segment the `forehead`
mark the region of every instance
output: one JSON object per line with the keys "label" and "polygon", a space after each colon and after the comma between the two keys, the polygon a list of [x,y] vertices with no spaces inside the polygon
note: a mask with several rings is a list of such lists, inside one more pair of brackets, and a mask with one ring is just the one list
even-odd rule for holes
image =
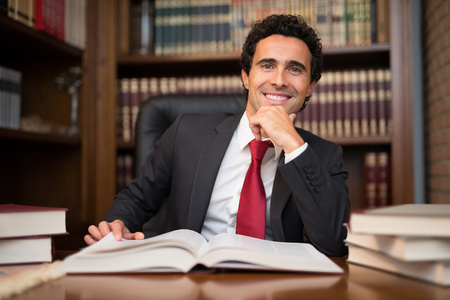
{"label": "forehead", "polygon": [[288,61],[295,60],[304,64],[309,68],[311,60],[311,54],[305,42],[295,37],[288,37],[280,35],[273,35],[261,40],[257,44],[253,60],[254,63],[262,59],[270,58],[280,62],[284,62]]}

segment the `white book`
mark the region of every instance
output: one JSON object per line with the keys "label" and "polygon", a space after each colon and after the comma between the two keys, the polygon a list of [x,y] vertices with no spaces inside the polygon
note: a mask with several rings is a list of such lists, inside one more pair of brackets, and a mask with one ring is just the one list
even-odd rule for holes
{"label": "white book", "polygon": [[115,273],[138,272],[189,272],[197,266],[202,266],[213,269],[222,268],[262,270],[322,273],[343,273],[344,271],[327,257],[309,244],[303,243],[289,243],[268,241],[235,234],[220,234],[212,238],[209,242],[200,234],[191,230],[181,229],[143,240],[126,240],[116,241],[111,233],[98,242],[66,258],[60,266],[63,271],[69,273]]}
{"label": "white book", "polygon": [[410,261],[450,260],[450,239],[446,238],[414,237],[383,235],[356,233],[349,230],[345,241],[347,244],[351,244],[378,251],[401,260]]}
{"label": "white book", "polygon": [[393,257],[384,254],[380,252],[349,244],[348,247],[349,251],[348,262],[357,264],[397,274],[445,286],[450,286],[450,261],[427,261],[409,262],[397,259]]}
{"label": "white book", "polygon": [[352,211],[350,215],[349,223],[349,227],[352,232],[359,233],[366,233],[392,235],[417,236],[423,237],[427,236],[442,237],[450,237],[450,204],[403,204],[371,209]]}

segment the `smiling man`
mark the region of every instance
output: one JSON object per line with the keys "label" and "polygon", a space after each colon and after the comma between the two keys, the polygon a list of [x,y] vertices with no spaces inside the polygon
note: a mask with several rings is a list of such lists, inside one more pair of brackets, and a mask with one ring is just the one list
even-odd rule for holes
{"label": "smiling man", "polygon": [[[199,231],[206,239],[223,232],[245,234],[270,240],[293,242],[309,242],[325,254],[335,256],[345,255],[347,251],[344,242],[346,230],[342,223],[346,221],[350,206],[346,181],[348,174],[343,165],[341,147],[294,126],[294,120],[297,112],[305,107],[315,85],[321,76],[322,47],[315,31],[304,22],[302,17],[289,15],[273,15],[254,24],[246,39],[241,57],[242,77],[247,103],[245,112],[238,115],[217,114],[211,115],[181,115],[156,144],[154,152],[147,160],[140,174],[122,191],[116,196],[105,220],[98,225],[89,227],[89,233],[85,238],[86,243],[93,244],[112,230],[116,238],[141,239],[145,237],[140,231],[143,224],[158,212],[163,200],[170,195],[167,231],[183,228]],[[255,144],[263,145],[263,151],[257,149]],[[249,206],[261,198],[256,206]]]}

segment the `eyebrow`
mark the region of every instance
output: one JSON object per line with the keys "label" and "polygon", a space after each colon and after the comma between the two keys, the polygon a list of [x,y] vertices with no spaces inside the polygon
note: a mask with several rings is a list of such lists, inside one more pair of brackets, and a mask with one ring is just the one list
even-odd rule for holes
{"label": "eyebrow", "polygon": [[[293,65],[298,67],[303,70],[301,71],[307,72],[307,69],[305,65],[295,60],[289,60],[288,63],[288,65]],[[276,63],[277,61],[276,59],[272,58],[264,58],[260,60],[256,63],[256,65],[260,65],[266,63]]]}

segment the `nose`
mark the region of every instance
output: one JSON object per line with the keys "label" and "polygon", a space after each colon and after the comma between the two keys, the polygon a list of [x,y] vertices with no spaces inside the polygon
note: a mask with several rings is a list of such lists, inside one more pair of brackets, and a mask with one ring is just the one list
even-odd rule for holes
{"label": "nose", "polygon": [[285,70],[277,69],[278,70],[274,71],[270,79],[270,84],[278,88],[285,87],[288,85],[288,82],[286,78],[286,73],[283,71]]}

